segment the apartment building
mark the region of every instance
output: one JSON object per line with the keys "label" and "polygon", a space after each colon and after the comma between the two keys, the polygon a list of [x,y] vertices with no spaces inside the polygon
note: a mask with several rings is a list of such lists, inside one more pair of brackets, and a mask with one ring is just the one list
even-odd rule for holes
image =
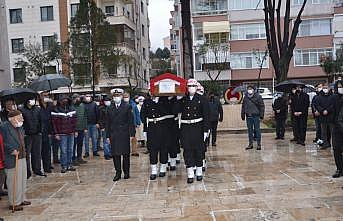
{"label": "apartment building", "polygon": [[[129,54],[136,59],[132,64],[125,64],[118,66],[116,73],[107,74],[105,68],[100,68],[97,79],[96,86],[96,90],[101,91],[106,91],[110,88],[117,87],[127,87],[130,85],[138,86],[138,88],[147,88],[149,79],[149,54],[150,42],[149,35],[148,0],[94,0],[99,8],[104,12],[111,26],[115,28],[118,37],[116,47],[121,49],[125,54]],[[8,37],[8,44],[10,55],[10,72],[12,82],[19,82],[24,80],[25,76],[23,70],[15,66],[16,61],[20,53],[28,42],[32,42],[39,43],[43,49],[49,47],[50,38],[56,35],[59,42],[66,42],[68,38],[69,26],[72,17],[75,16],[79,7],[79,0],[3,0],[5,3],[7,21]],[[70,75],[73,80],[73,88],[86,91],[90,89],[91,80],[86,81],[86,85],[77,85],[81,77],[91,79],[89,68],[83,69],[86,73],[77,73],[81,71],[74,71],[65,65],[55,65],[62,63],[59,61],[46,68],[46,73],[62,73]]]}
{"label": "apartment building", "polygon": [[[238,84],[257,81],[260,64],[263,61],[263,67],[261,77],[265,84],[270,86],[274,76],[273,68],[269,57],[263,60],[264,56],[266,48],[266,36],[264,22],[263,1],[255,0],[192,0],[191,9],[193,30],[194,66],[195,78],[202,80],[208,80],[206,70],[213,59],[213,53],[208,52],[206,56],[199,54],[198,46],[206,42],[221,45],[228,45],[225,49],[227,53],[217,53],[219,57],[216,62],[226,62],[228,57],[229,62],[227,70],[222,71],[218,80],[222,80],[226,84]],[[295,78],[310,82],[314,82],[325,79],[326,75],[322,70],[320,66],[320,56],[325,55],[334,56],[334,53],[341,43],[343,30],[342,1],[328,0],[308,0],[305,10],[302,16],[303,21],[300,27],[293,58],[290,65],[289,74],[289,78]],[[292,0],[291,7],[291,17],[295,18],[301,6],[303,0]],[[281,15],[284,14],[285,7],[282,7]]]}
{"label": "apartment building", "polygon": [[[7,24],[4,22],[0,22],[0,28],[1,32],[0,39],[0,84],[0,90],[7,89],[10,85],[10,78],[9,57],[8,45],[7,30]],[[6,21],[6,15],[5,0],[0,0],[0,21]]]}
{"label": "apartment building", "polygon": [[171,17],[169,20],[169,24],[171,25],[170,34],[171,59],[171,65],[172,69],[177,71],[177,75],[181,77],[184,77],[184,73],[182,73],[183,67],[183,56],[182,51],[183,51],[181,43],[182,35],[181,9],[181,5],[180,0],[174,0],[174,10],[169,13],[171,13]]}

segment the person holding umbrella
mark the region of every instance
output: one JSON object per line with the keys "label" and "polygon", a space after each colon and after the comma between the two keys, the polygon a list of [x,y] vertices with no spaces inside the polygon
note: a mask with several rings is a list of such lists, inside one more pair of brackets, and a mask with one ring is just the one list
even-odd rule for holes
{"label": "person holding umbrella", "polygon": [[276,126],[276,140],[280,140],[278,139],[284,140],[285,130],[285,126],[287,118],[288,108],[288,103],[287,96],[286,96],[282,93],[278,93],[277,98],[273,103],[272,105],[275,116]]}
{"label": "person holding umbrella", "polygon": [[3,123],[0,129],[4,139],[5,165],[5,170],[7,177],[6,183],[7,185],[8,191],[9,209],[13,211],[18,211],[23,210],[23,206],[30,205],[32,202],[27,201],[25,195],[27,178],[26,159],[25,154],[26,156],[24,137],[23,122],[24,120],[22,114],[19,110],[13,110],[8,113],[8,120]]}

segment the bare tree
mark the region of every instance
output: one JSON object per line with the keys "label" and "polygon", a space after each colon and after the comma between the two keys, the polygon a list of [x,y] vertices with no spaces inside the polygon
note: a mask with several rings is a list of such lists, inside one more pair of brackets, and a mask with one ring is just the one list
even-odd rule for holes
{"label": "bare tree", "polygon": [[[278,83],[279,82],[286,80],[288,74],[290,62],[293,56],[293,52],[296,45],[296,38],[299,31],[299,27],[302,21],[301,16],[304,10],[307,0],[303,0],[303,2],[295,20],[294,21],[293,29],[291,29],[292,20],[290,10],[291,12],[291,0],[263,0],[264,4],[265,25],[268,49],[271,60],[275,71],[275,75]],[[283,31],[281,25],[282,21],[281,14],[282,3],[286,4],[285,5],[285,10]]]}
{"label": "bare tree", "polygon": [[261,75],[263,67],[268,57],[268,49],[265,50],[263,55],[261,58],[261,53],[259,49],[255,49],[254,48],[253,53],[255,56],[257,63],[259,67],[258,82],[257,88],[260,88]]}

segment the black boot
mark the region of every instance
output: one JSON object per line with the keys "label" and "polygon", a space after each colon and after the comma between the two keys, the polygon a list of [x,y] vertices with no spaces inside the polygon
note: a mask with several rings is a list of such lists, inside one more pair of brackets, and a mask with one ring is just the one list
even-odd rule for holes
{"label": "black boot", "polygon": [[121,179],[121,174],[120,173],[116,173],[116,174],[113,179],[114,183],[115,182]]}
{"label": "black boot", "polygon": [[187,178],[187,183],[190,184],[194,182],[194,178]]}
{"label": "black boot", "polygon": [[150,180],[156,180],[157,176],[156,174],[151,174],[150,176]]}
{"label": "black boot", "polygon": [[254,149],[253,148],[253,144],[249,144],[247,148],[246,146],[246,150]]}
{"label": "black boot", "polygon": [[335,174],[332,175],[332,178],[338,178],[342,176],[343,175],[341,171],[337,170]]}
{"label": "black boot", "polygon": [[176,169],[176,167],[174,166],[170,166],[169,169],[171,171],[175,171]]}
{"label": "black boot", "polygon": [[125,173],[127,174],[124,174],[124,179],[129,179],[130,177],[129,173]]}
{"label": "black boot", "polygon": [[202,181],[203,177],[204,176],[198,176],[196,177],[197,181]]}

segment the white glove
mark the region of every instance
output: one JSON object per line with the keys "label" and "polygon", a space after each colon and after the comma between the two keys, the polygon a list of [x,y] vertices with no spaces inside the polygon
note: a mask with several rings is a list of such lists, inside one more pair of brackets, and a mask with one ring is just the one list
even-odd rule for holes
{"label": "white glove", "polygon": [[146,141],[147,138],[147,132],[143,132],[143,135]]}
{"label": "white glove", "polygon": [[169,96],[168,99],[169,100],[173,99],[173,96]]}
{"label": "white glove", "polygon": [[208,133],[206,132],[204,132],[204,141],[205,143],[207,136],[208,138]]}
{"label": "white glove", "polygon": [[177,100],[181,100],[183,97],[184,96],[177,96]]}

